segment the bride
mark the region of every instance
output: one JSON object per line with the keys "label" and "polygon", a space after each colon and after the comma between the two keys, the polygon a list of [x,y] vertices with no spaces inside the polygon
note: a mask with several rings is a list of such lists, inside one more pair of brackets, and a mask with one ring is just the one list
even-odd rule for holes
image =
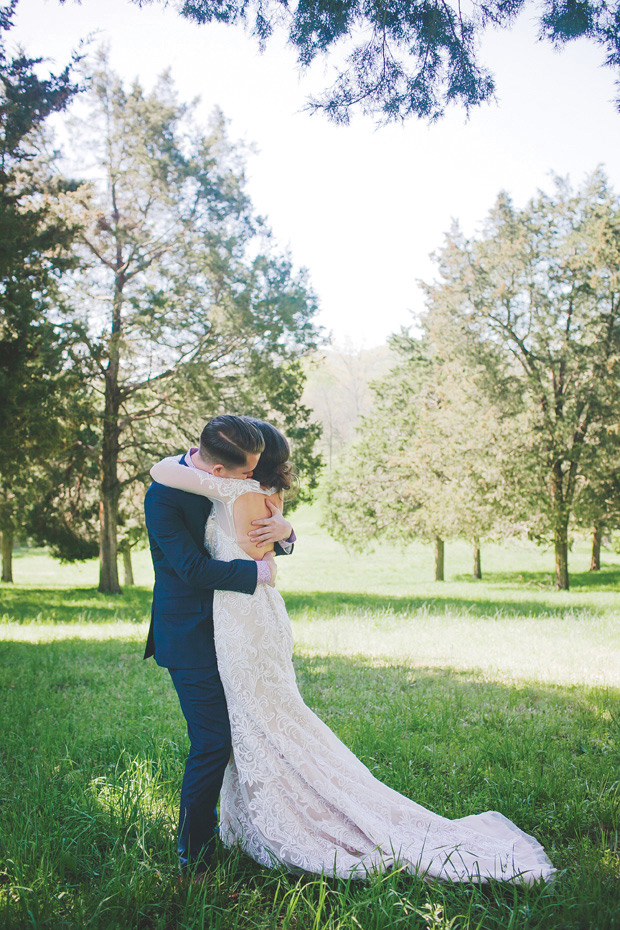
{"label": "bride", "polygon": [[[232,734],[233,753],[225,774],[220,803],[220,834],[226,846],[238,845],[259,863],[344,878],[363,878],[373,872],[399,866],[424,878],[439,878],[458,882],[500,880],[530,884],[537,879],[550,879],[555,870],[540,844],[496,810],[452,820],[435,814],[377,780],[366,767],[305,704],[297,687],[292,660],[293,636],[283,597],[270,585],[259,585],[253,595],[217,590],[214,594],[214,627],[218,668],[226,698]],[[213,557],[220,560],[273,558],[273,554],[257,547],[249,538],[252,520],[268,515],[266,499],[282,509],[282,493],[290,487],[289,448],[284,436],[267,422],[254,421],[265,439],[265,448],[251,479],[216,477],[205,471],[181,465],[176,458],[166,458],[151,469],[151,476],[161,484],[208,497],[214,504],[206,526],[206,543]]]}

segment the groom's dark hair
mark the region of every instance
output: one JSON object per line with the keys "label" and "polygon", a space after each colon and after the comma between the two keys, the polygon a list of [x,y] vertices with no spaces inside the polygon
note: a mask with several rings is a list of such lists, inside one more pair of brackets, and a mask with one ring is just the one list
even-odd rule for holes
{"label": "groom's dark hair", "polygon": [[221,464],[227,467],[232,468],[246,464],[248,454],[259,454],[263,451],[265,444],[262,434],[249,418],[224,414],[216,417],[207,423],[202,432],[200,439],[200,454],[202,458],[212,464]]}

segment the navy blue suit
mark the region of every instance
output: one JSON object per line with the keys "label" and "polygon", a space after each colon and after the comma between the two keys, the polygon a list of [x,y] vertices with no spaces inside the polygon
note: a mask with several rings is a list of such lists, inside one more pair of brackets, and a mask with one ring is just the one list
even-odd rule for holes
{"label": "navy blue suit", "polygon": [[257,581],[256,561],[239,559],[228,562],[211,559],[204,545],[205,527],[212,505],[206,497],[170,488],[154,482],[145,495],[145,515],[155,575],[151,621],[144,657],[154,656],[157,664],[168,668],[187,722],[190,745],[181,792],[179,823],[179,851],[181,867],[193,866],[199,871],[206,866],[214,849],[217,826],[216,808],[225,769],[231,753],[231,739],[226,702],[217,667],[213,628],[213,593],[215,589],[254,593]]}

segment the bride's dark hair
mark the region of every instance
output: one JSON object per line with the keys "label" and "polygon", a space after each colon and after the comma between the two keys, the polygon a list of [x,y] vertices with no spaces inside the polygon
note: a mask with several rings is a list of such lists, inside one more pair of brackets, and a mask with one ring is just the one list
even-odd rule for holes
{"label": "bride's dark hair", "polygon": [[254,426],[258,429],[264,440],[265,446],[260,456],[257,466],[253,471],[252,478],[260,483],[263,487],[274,488],[278,491],[289,490],[295,477],[288,462],[290,457],[290,448],[288,442],[282,433],[268,422],[260,420],[249,418]]}

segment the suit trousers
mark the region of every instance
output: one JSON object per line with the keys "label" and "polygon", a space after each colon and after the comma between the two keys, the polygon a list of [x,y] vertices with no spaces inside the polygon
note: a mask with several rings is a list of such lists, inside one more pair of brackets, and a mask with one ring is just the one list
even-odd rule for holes
{"label": "suit trousers", "polygon": [[217,803],[226,766],[231,754],[231,736],[226,701],[216,662],[205,668],[168,668],[187,724],[190,748],[186,763],[181,792],[178,837],[178,844],[181,871],[190,868],[199,871],[206,867],[214,851],[217,831]]}

